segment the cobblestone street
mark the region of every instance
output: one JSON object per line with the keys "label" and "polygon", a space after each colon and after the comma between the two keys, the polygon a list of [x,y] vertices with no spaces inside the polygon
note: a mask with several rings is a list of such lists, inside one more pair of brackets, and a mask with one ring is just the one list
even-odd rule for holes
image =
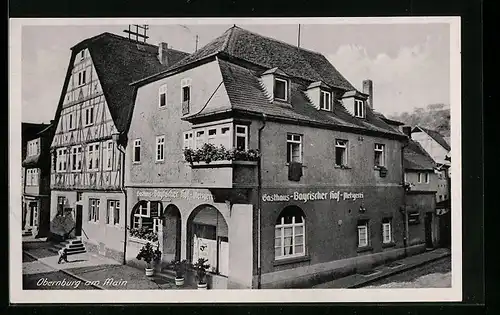
{"label": "cobblestone street", "polygon": [[406,271],[372,283],[362,288],[442,288],[451,287],[451,257],[447,257],[411,270]]}

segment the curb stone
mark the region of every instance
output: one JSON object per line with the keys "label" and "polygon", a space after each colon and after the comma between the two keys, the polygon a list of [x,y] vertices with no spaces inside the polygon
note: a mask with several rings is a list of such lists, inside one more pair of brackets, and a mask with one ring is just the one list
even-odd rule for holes
{"label": "curb stone", "polygon": [[[54,270],[60,271],[83,282],[87,282],[87,280],[82,277],[75,274],[67,270],[63,269],[56,269]],[[28,252],[23,250],[23,253],[39,262],[44,265],[52,269],[54,269],[52,266],[44,262],[39,260],[36,256]],[[95,284],[89,283],[89,285],[95,288],[102,290],[107,290],[103,287]]]}
{"label": "curb stone", "polygon": [[392,272],[391,272],[372,278],[360,283],[357,283],[347,287],[348,288],[359,288],[368,284],[394,275],[399,274],[405,271],[411,270],[426,264],[429,263],[434,262],[447,257],[451,256],[451,253],[445,253],[445,254],[435,257],[431,259],[414,264],[410,266],[407,266],[407,268],[400,268],[396,269]]}

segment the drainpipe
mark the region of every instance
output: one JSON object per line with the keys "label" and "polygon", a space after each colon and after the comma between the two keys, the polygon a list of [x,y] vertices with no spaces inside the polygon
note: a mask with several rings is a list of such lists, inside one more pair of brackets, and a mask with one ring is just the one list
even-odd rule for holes
{"label": "drainpipe", "polygon": [[257,284],[257,288],[261,290],[261,275],[262,277],[261,268],[261,245],[262,241],[261,222],[261,213],[262,201],[261,197],[262,185],[262,154],[261,147],[262,149],[261,139],[262,131],[266,125],[266,115],[262,113],[262,120],[263,124],[258,130],[258,148],[260,156],[258,163],[258,185],[257,190],[258,194],[258,198],[257,202],[258,206],[258,260],[258,266],[257,270],[258,274]]}
{"label": "drainpipe", "polygon": [[124,187],[125,165],[125,152],[120,145],[118,140],[121,134],[117,133],[112,135],[113,139],[115,142],[119,151],[121,156],[121,160],[120,171],[121,180],[120,189],[124,196],[124,208],[125,212],[124,219],[124,240],[123,255],[123,259],[122,264],[126,266],[126,260],[127,238],[127,224],[128,224],[127,220],[128,216],[127,209],[127,193]]}
{"label": "drainpipe", "polygon": [[404,150],[407,146],[408,144],[407,142],[402,145],[401,152],[401,160],[402,172],[403,194],[403,204],[404,210],[403,208],[404,224],[404,233],[403,237],[404,247],[404,257],[408,257],[408,252],[407,248],[408,248],[409,235],[408,218],[408,214],[406,201],[407,189],[405,186],[404,173],[405,175],[404,162]]}

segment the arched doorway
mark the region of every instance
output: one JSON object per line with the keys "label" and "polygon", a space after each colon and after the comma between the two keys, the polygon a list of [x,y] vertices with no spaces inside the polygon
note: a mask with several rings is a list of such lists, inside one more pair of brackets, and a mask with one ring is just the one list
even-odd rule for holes
{"label": "arched doorway", "polygon": [[229,259],[228,224],[218,209],[210,205],[201,205],[194,209],[187,220],[187,259],[192,262],[196,261],[200,258],[206,258],[210,267],[210,271],[224,276],[228,276]]}
{"label": "arched doorway", "polygon": [[179,210],[176,205],[170,204],[165,209],[162,214],[163,224],[163,261],[169,262],[173,260],[177,260],[177,261],[181,259],[181,215]]}

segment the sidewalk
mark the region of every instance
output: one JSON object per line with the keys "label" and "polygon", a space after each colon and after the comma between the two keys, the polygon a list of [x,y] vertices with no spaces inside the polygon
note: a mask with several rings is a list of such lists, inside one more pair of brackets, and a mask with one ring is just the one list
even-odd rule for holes
{"label": "sidewalk", "polygon": [[385,277],[411,269],[425,264],[451,255],[450,249],[439,248],[434,250],[395,261],[387,265],[379,266],[368,272],[361,274],[358,273],[314,286],[315,289],[334,288],[358,288]]}
{"label": "sidewalk", "polygon": [[152,277],[147,277],[144,270],[121,264],[111,259],[87,252],[68,256],[68,263],[57,264],[59,257],[55,254],[48,256],[46,251],[47,243],[41,242],[37,242],[37,244],[31,243],[29,247],[23,245],[23,252],[30,257],[55,270],[58,270],[85,283],[87,283],[99,289],[108,290],[144,290],[167,289],[197,289],[188,285],[179,288],[175,286],[175,281],[165,274],[157,273]]}

